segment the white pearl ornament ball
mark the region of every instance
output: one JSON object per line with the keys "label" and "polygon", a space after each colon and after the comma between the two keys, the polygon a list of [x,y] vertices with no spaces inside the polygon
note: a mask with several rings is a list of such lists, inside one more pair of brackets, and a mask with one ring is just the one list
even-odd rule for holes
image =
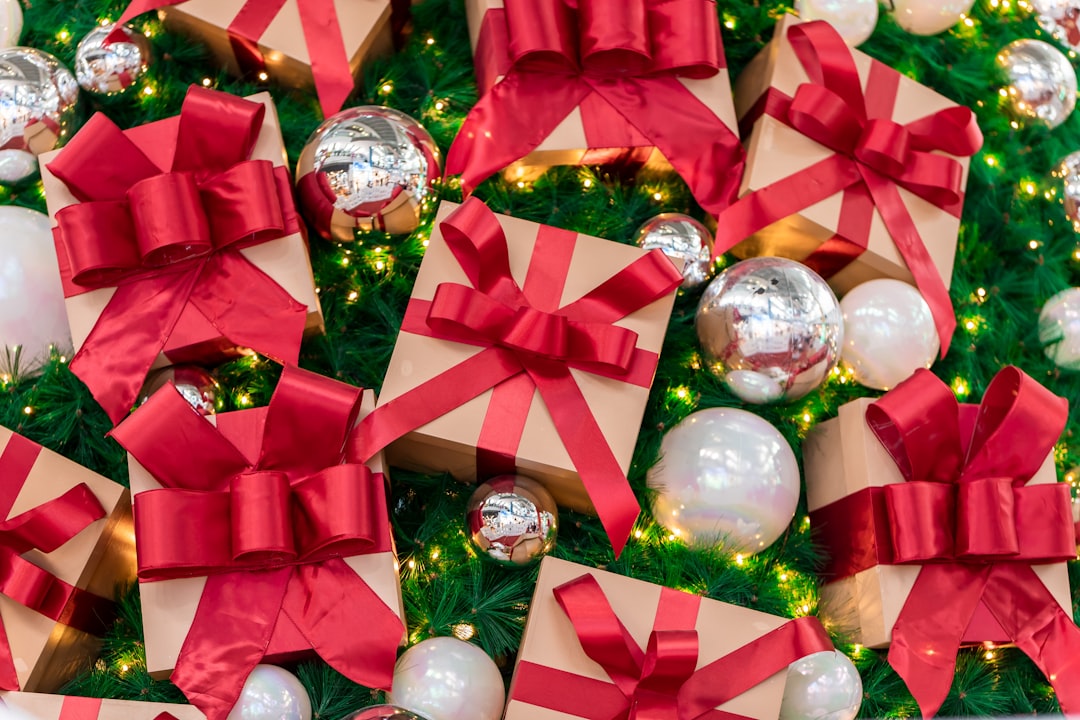
{"label": "white pearl ornament ball", "polygon": [[19,0],[0,0],[0,48],[18,46],[23,24],[23,15]]}
{"label": "white pearl ornament ball", "polygon": [[657,493],[654,503],[654,515],[659,522],[690,543],[725,542],[733,549],[752,554],[770,545],[782,535],[795,513],[800,494],[800,476],[795,455],[783,436],[767,421],[750,412],[731,408],[710,408],[693,413],[669,431],[662,440],[660,461],[649,471],[647,482]]}
{"label": "white pearl ornament ball", "polygon": [[408,649],[398,660],[395,666],[392,689],[387,698],[388,703],[417,714],[428,720],[498,720],[502,715],[505,699],[503,682],[499,671],[493,660],[480,648],[467,642],[449,637],[438,637],[423,641]]}
{"label": "white pearl ornament ball", "polygon": [[891,11],[900,27],[907,32],[918,35],[935,35],[945,31],[957,24],[971,10],[975,0],[891,0]]}
{"label": "white pearl ornament ball", "polygon": [[826,651],[809,655],[791,664],[788,669],[786,684],[778,720],[854,720],[860,710],[863,693],[863,687],[858,671],[848,657],[839,651]]}
{"label": "white pearl ornament ball", "polygon": [[801,19],[808,21],[822,20],[831,24],[841,35],[848,46],[855,47],[867,40],[874,31],[879,15],[878,0],[796,0],[795,8]]}
{"label": "white pearl ornament ball", "polygon": [[1071,370],[1080,370],[1080,288],[1070,288],[1051,297],[1042,308],[1038,320],[1038,335],[1046,356],[1062,369]]}
{"label": "white pearl ornament ball", "polygon": [[282,668],[273,665],[259,664],[254,669],[245,682],[240,698],[225,720],[311,720],[312,714],[311,702],[305,688],[296,676]]}

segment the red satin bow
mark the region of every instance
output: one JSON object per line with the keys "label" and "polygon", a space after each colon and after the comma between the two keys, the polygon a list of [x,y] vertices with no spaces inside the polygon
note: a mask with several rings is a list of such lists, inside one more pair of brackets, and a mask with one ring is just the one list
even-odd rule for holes
{"label": "red satin bow", "polygon": [[875,208],[933,312],[943,355],[947,352],[956,324],[949,294],[897,189],[901,187],[958,217],[963,203],[963,168],[952,156],[971,156],[981,147],[983,137],[969,108],[949,108],[904,125],[891,120],[900,75],[894,70],[874,61],[864,90],[851,53],[837,32],[823,20],[795,25],[788,30],[788,40],[811,81],[798,87],[794,99],[771,92],[759,107],[837,154],[742,198],[720,217],[714,251],[718,256],[757,231],[841,192],[843,201],[838,234],[804,261],[828,278],[864,252]]}
{"label": "red satin bow", "polygon": [[382,476],[343,460],[343,446],[357,415],[361,390],[293,367],[286,367],[266,413],[260,455],[252,462],[171,389],[159,392],[111,433],[165,488],[135,495],[135,514],[141,581],[210,575],[171,679],[211,720],[227,716],[252,668],[261,661],[280,615],[287,616],[324,660],[354,681],[370,687],[389,688],[397,646],[405,630],[399,618],[341,558],[352,555],[391,550]]}
{"label": "red satin bow", "polygon": [[1080,632],[1033,571],[1031,563],[1062,562],[1076,557],[1069,490],[1064,484],[1026,486],[1062,432],[1067,418],[1067,401],[1052,394],[1017,368],[1007,367],[996,376],[985,393],[966,454],[960,431],[957,400],[947,386],[928,371],[920,370],[867,409],[867,422],[908,481],[886,487],[890,528],[897,561],[924,565],[893,629],[888,661],[904,679],[927,718],[937,711],[951,687],[957,650],[978,604],[982,602],[1010,637],[1049,678],[1064,712],[1080,712]]}
{"label": "red satin bow", "polygon": [[644,653],[618,618],[593,575],[587,574],[554,589],[555,598],[572,624],[585,654],[602,667],[610,679],[610,683],[524,661],[517,665],[511,699],[589,720],[746,720],[745,716],[714,709],[757,685],[807,654],[834,649],[831,642],[815,617],[798,618],[719,659],[698,669],[698,632],[694,629],[701,598],[663,587],[653,629]]}
{"label": "red satin bow", "polygon": [[[354,80],[340,25],[334,0],[296,0],[310,61],[313,77],[324,117],[328,117],[339,111],[354,87]],[[230,40],[241,69],[255,68],[262,69],[266,66],[258,42],[287,0],[246,0],[228,28]],[[132,0],[116,23],[117,29],[107,38],[111,41],[120,41],[124,39],[119,27],[139,15],[160,8],[181,4],[186,0]]]}
{"label": "red satin bow", "polygon": [[662,253],[656,250],[634,262],[579,299],[560,308],[562,280],[566,275],[576,234],[541,225],[538,245],[547,238],[551,252],[534,250],[524,292],[511,275],[506,237],[495,215],[480,201],[471,197],[440,226],[444,238],[473,287],[450,284],[440,285],[419,329],[410,318],[424,303],[411,300],[405,327],[439,338],[485,346],[485,350],[382,406],[363,420],[352,454],[362,459],[494,387],[495,393],[489,406],[503,411],[494,434],[489,436],[487,422],[478,443],[478,455],[486,449],[510,458],[511,464],[534,393],[538,390],[617,553],[621,551],[639,511],[638,504],[570,369],[575,368],[629,382],[650,382],[657,358],[635,348],[636,334],[612,324],[676,290],[682,276]]}
{"label": "red satin bow", "polygon": [[296,362],[308,310],[238,251],[244,247],[295,232],[298,228],[287,170],[265,161],[247,161],[261,128],[266,107],[233,96],[193,86],[186,96],[180,118],[175,156],[170,171],[163,172],[104,114],[95,115],[48,167],[82,201],[57,212],[57,251],[70,270],[70,280],[83,291],[114,286],[118,287],[70,366],[117,423],[133,406],[148,370],[166,344],[186,306],[192,305],[224,336],[237,345],[252,348],[282,362]]}
{"label": "red satin bow", "polygon": [[[51,554],[95,521],[104,517],[105,511],[86,483],[80,483],[60,496],[0,523],[0,594],[54,621],[99,635],[111,608],[111,602],[75,587],[20,556],[32,549]],[[0,456],[0,517],[7,517],[41,450],[41,446],[14,433]],[[19,685],[14,660],[2,622],[0,622],[0,690],[19,690]]]}
{"label": "red satin bow", "polygon": [[590,147],[656,146],[685,180],[702,208],[716,214],[735,199],[745,155],[735,133],[678,79],[714,77],[725,65],[715,0],[505,0],[505,10],[487,10],[476,55],[481,82],[487,86],[493,73],[505,75],[473,107],[449,151],[446,172],[461,175],[466,193],[495,172],[533,151],[574,109],[580,109]]}

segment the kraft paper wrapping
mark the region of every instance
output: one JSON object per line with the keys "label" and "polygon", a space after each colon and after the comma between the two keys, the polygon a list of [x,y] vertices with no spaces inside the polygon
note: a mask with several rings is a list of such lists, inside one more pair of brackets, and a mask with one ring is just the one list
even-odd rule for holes
{"label": "kraft paper wrapping", "polygon": [[[135,580],[134,538],[128,491],[120,485],[43,447],[16,499],[9,517],[13,517],[58,497],[81,483],[88,486],[106,511],[107,516],[94,522],[52,553],[30,550],[23,557],[72,585],[106,598],[115,599],[119,589]],[[100,640],[84,632],[62,625],[0,594],[0,615],[10,646],[19,683],[24,690],[53,691],[88,667],[100,648]],[[0,453],[15,433],[0,426]]]}
{"label": "kraft paper wrapping", "polygon": [[[662,588],[658,585],[549,557],[543,559],[517,661],[526,661],[607,682],[609,678],[601,666],[586,656],[572,626],[551,592],[554,588],[587,573],[597,580],[617,616],[641,647],[646,647],[653,626]],[[709,599],[702,599],[696,625],[700,645],[697,667],[701,668],[786,623],[787,619]],[[778,717],[786,681],[786,672],[780,672],[721,706],[721,710],[763,720],[774,720]],[[504,720],[569,720],[575,716],[531,705],[514,699],[514,686],[512,681]]]}
{"label": "kraft paper wrapping", "polygon": [[[206,44],[215,62],[235,76],[242,76],[227,29],[247,0],[188,0],[184,3],[158,11],[167,29],[196,39]],[[269,76],[277,83],[287,87],[310,88],[314,85],[310,63],[310,56],[301,26],[297,0],[287,0],[260,39],[259,46]],[[390,0],[334,0],[346,52],[354,78],[359,78],[362,63],[369,58],[390,54],[393,50]]]}
{"label": "kraft paper wrapping", "polygon": [[[762,115],[753,125],[748,139],[746,171],[740,190],[742,196],[799,172],[831,156],[833,152],[769,115]],[[732,251],[737,257],[778,256],[801,261],[837,232],[843,196],[841,192],[796,214],[775,223],[736,246]],[[787,15],[777,23],[774,38],[741,73],[735,84],[735,107],[741,120],[771,86],[791,98],[800,84],[810,80],[786,38],[788,28],[799,23],[797,18]],[[830,285],[839,295],[868,280],[887,277],[914,284],[914,278],[893,242],[879,214],[875,209],[866,251],[848,266],[828,279]],[[959,219],[900,187],[899,192],[946,287],[950,286],[960,224]],[[957,104],[943,96],[901,74],[893,121],[907,123]],[[857,50],[851,49],[864,89],[872,58]],[[963,167],[965,184],[971,158],[953,157]]]}
{"label": "kraft paper wrapping", "polygon": [[[324,326],[320,302],[316,292],[307,243],[303,233],[299,232],[239,250],[246,258],[274,280],[300,303],[308,305],[305,336],[323,334]],[[162,354],[156,360],[153,367],[162,367],[173,363],[218,360],[244,353],[215,332],[207,321],[197,321],[198,312],[190,305],[182,314]],[[115,292],[115,288],[102,288],[65,298],[65,306],[75,350],[79,350]],[[173,117],[124,131],[156,165],[162,168],[170,166],[175,148],[175,131],[163,133],[163,129],[177,125],[178,117]],[[251,158],[272,161],[277,168],[288,164],[277,113],[270,94],[263,92],[245,98],[264,105],[267,109]],[[47,165],[60,150],[40,156],[40,163],[48,213],[54,228],[56,212],[78,202],[65,185],[47,169]],[[169,137],[169,142],[162,142],[162,134]]]}
{"label": "kraft paper wrapping", "polygon": [[[574,109],[534,151],[505,170],[505,178],[531,182],[552,167],[559,165],[576,165],[592,161],[587,156],[592,151],[620,150],[609,148],[591,148],[586,138],[584,126],[579,109]],[[682,83],[738,135],[737,119],[728,68],[722,68],[716,75],[703,79],[679,78]],[[488,10],[504,8],[504,0],[465,0],[471,44],[475,53],[484,16]],[[656,171],[671,171],[671,166],[660,151],[649,147],[645,166]],[[604,152],[599,155],[601,162],[609,162],[620,156],[614,152]],[[490,87],[479,87],[482,96]]]}
{"label": "kraft paper wrapping", "polygon": [[[206,581],[205,576],[140,583],[140,588],[148,672],[155,678],[166,678],[171,674],[197,610]],[[351,557],[343,559],[403,621],[405,617],[395,552],[383,552]],[[297,628],[283,614],[279,619],[263,662],[274,663],[291,662],[314,653]],[[253,424],[247,422],[233,430],[227,420],[222,425],[222,430],[239,449],[250,457],[257,452],[262,434],[252,432]],[[162,487],[145,468],[129,455],[129,475],[133,494]],[[365,390],[357,423],[375,408],[375,397],[373,392]],[[381,452],[366,464],[374,473],[388,473]],[[217,425],[217,419],[244,413],[265,413],[265,407],[206,418]]]}
{"label": "kraft paper wrapping", "polygon": [[[148,702],[137,702],[107,699],[102,699],[96,720],[155,720],[162,713],[168,713],[178,720],[205,720],[205,716],[194,707],[190,705]],[[0,693],[0,720],[65,720],[62,714],[65,698],[61,695],[53,695],[24,692]],[[78,715],[78,720],[85,720],[84,715]]]}
{"label": "kraft paper wrapping", "polygon": [[[391,465],[426,472],[448,472],[462,481],[476,480],[476,446],[493,391],[488,391],[393,443],[387,451]],[[592,505],[542,399],[535,393],[516,458],[518,471],[543,483],[561,506],[592,513]],[[648,397],[649,388],[570,369],[624,473],[629,467]],[[379,397],[380,406],[484,350],[480,347],[402,332],[398,336]],[[562,298],[562,305],[578,299],[646,252],[638,248],[579,234]],[[456,203],[442,202],[411,298],[431,301],[439,283],[470,284],[442,237],[439,224],[457,209]],[[675,297],[674,292],[615,323],[638,333],[638,348],[659,354]],[[520,287],[524,282],[534,248],[538,224],[497,214],[506,235],[512,274]]]}
{"label": "kraft paper wrapping", "polygon": [[[837,418],[820,423],[809,433],[803,447],[808,507],[811,512],[867,487],[880,487],[905,481],[900,472],[865,421],[865,411],[873,400],[865,398],[841,405]],[[921,569],[918,565],[878,565],[846,578],[829,582],[821,589],[821,615],[836,632],[868,647],[879,648],[888,646],[892,629]],[[1071,598],[1067,563],[1032,565],[1036,574],[1071,617]],[[981,602],[962,640],[966,643],[1007,643],[1008,637]],[[1056,483],[1057,479],[1053,458],[1051,454],[1028,484]]]}

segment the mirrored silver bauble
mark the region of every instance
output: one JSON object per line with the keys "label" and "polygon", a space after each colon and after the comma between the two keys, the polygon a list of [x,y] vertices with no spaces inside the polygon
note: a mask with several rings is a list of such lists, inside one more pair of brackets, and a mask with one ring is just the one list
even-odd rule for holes
{"label": "mirrored silver bauble", "polygon": [[761,257],[742,261],[724,271],[711,282],[699,303],[696,320],[697,333],[712,371],[723,379],[731,391],[746,402],[758,404],[799,399],[819,386],[837,364],[843,340],[842,314],[837,298],[822,278],[804,265],[783,258]]}
{"label": "mirrored silver bauble", "polygon": [[121,93],[133,86],[148,68],[150,53],[149,44],[145,37],[124,25],[121,29],[127,40],[105,43],[116,24],[95,27],[81,40],[76,49],[75,62],[76,77],[80,86],[89,92],[101,95],[112,95]]}
{"label": "mirrored silver bauble", "polygon": [[796,0],[795,9],[803,21],[823,20],[831,24],[850,47],[856,47],[869,38],[874,31],[879,15],[878,0]]}
{"label": "mirrored silver bauble", "polygon": [[518,475],[504,475],[489,480],[479,485],[469,500],[467,512],[467,522],[471,541],[479,553],[501,564],[509,566],[524,566],[539,560],[553,549],[557,537],[558,517],[556,503],[548,491],[536,481]]}
{"label": "mirrored silver bauble", "polygon": [[1061,183],[1062,199],[1065,215],[1072,225],[1075,232],[1080,233],[1080,151],[1076,151],[1063,158],[1056,169],[1050,174]]}
{"label": "mirrored silver bauble", "polygon": [[1030,0],[1035,13],[1038,24],[1058,42],[1074,50],[1080,50],[1080,0]]}
{"label": "mirrored silver bauble", "polygon": [[692,217],[678,213],[663,213],[648,220],[636,230],[634,243],[645,250],[660,249],[667,257],[684,261],[682,272],[684,288],[693,288],[707,281],[710,276],[713,263],[711,257],[713,242],[712,235],[704,225]]}
{"label": "mirrored silver bauble", "polygon": [[1043,41],[1025,38],[1014,41],[1001,50],[997,56],[997,63],[1004,70],[1009,82],[1006,88],[1006,100],[1015,116],[1021,119],[1034,120],[1054,129],[1068,118],[1075,106],[1077,89],[1076,73],[1069,60],[1059,49]]}
{"label": "mirrored silver bauble", "polygon": [[220,386],[211,374],[203,368],[195,365],[174,365],[152,372],[144,383],[140,396],[139,405],[143,404],[153,394],[171,381],[178,392],[200,415],[206,416],[215,414],[224,407],[224,395]]}
{"label": "mirrored silver bauble", "polygon": [[437,203],[436,183],[442,173],[440,152],[431,136],[417,121],[400,111],[380,106],[362,106],[344,110],[325,120],[309,138],[298,160],[297,183],[301,206],[309,220],[325,238],[341,242],[353,242],[355,230],[376,230],[392,234],[410,233],[435,210]]}
{"label": "mirrored silver bauble", "polygon": [[344,717],[340,720],[426,720],[410,711],[391,705],[378,705],[376,706],[369,706]]}
{"label": "mirrored silver bauble", "polygon": [[0,182],[16,182],[32,175],[37,169],[36,156],[55,148],[65,141],[70,131],[78,95],[78,86],[73,75],[53,56],[37,49],[18,46],[0,50]]}
{"label": "mirrored silver bauble", "polygon": [[1046,356],[1062,369],[1073,370],[1080,370],[1080,288],[1070,288],[1055,295],[1046,302],[1041,311],[1038,320],[1038,335]]}
{"label": "mirrored silver bauble", "polygon": [[809,655],[791,664],[787,672],[787,678],[778,720],[854,720],[860,708],[863,695],[863,685],[858,671],[848,657],[839,651],[824,651]]}

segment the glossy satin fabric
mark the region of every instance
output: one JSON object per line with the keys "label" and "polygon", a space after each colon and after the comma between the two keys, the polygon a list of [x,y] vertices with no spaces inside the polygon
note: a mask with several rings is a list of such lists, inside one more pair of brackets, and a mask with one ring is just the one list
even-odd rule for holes
{"label": "glossy satin fabric", "polygon": [[589,720],[745,720],[744,716],[714,709],[759,684],[805,655],[833,649],[832,643],[815,617],[798,618],[717,660],[697,669],[699,650],[696,623],[701,597],[663,587],[648,645],[643,651],[615,614],[594,576],[586,574],[554,589],[555,598],[571,623],[585,654],[602,667],[609,677],[609,683],[525,661],[517,665],[511,699]]}
{"label": "glossy satin fabric", "polygon": [[[296,0],[316,89],[325,118],[339,111],[355,85],[337,13],[333,0]],[[265,61],[259,48],[259,40],[287,0],[247,0],[228,27],[230,41],[240,67],[245,73],[257,72],[265,68]],[[169,6],[181,4],[186,0],[132,0],[117,22],[117,28],[141,14]],[[118,41],[123,39],[118,30],[108,39]]]}
{"label": "glossy satin fabric", "polygon": [[493,388],[494,392],[477,447],[481,466],[485,450],[510,470],[534,393],[538,391],[597,511],[616,553],[621,552],[640,509],[625,477],[570,370],[575,369],[649,386],[659,356],[636,349],[636,334],[613,323],[676,290],[682,276],[660,251],[653,251],[626,267],[579,299],[561,307],[561,297],[577,234],[541,225],[523,290],[511,275],[506,237],[495,215],[480,201],[471,197],[440,226],[445,240],[472,286],[443,282],[430,303],[411,301],[404,329],[434,337],[485,347],[483,351],[382,406],[363,420],[351,456],[365,459],[392,442]]}
{"label": "glossy satin fabric", "polygon": [[959,218],[963,202],[963,168],[953,157],[973,155],[982,145],[982,136],[971,110],[963,107],[949,108],[904,125],[891,120],[900,76],[895,70],[874,61],[864,92],[851,52],[837,32],[823,20],[792,26],[787,38],[811,81],[799,86],[793,99],[771,90],[743,121],[751,124],[763,112],[775,117],[836,154],[769,186],[745,195],[719,218],[714,254],[725,253],[749,235],[839,193],[844,193],[837,234],[804,261],[827,278],[844,267],[865,251],[875,210],[879,214],[932,311],[944,356],[957,325],[948,291],[897,189],[903,188]]}
{"label": "glossy satin fabric", "polygon": [[969,443],[962,438],[959,406],[951,390],[930,372],[922,369],[868,408],[866,421],[898,466],[906,482],[889,485],[870,497],[878,497],[876,517],[890,534],[876,543],[890,547],[891,562],[923,565],[892,632],[889,662],[904,679],[926,718],[936,713],[952,685],[956,654],[964,633],[980,600],[1013,641],[1051,679],[1064,713],[1080,711],[1080,632],[1031,568],[1032,563],[1063,562],[1076,556],[1068,486],[1062,484],[1027,486],[1064,429],[1068,402],[1054,395],[1015,367],[1006,367],[991,382],[978,409]]}
{"label": "glossy satin fabric", "polygon": [[116,291],[70,365],[115,423],[130,411],[152,364],[166,344],[186,307],[192,304],[212,327],[237,346],[249,347],[282,362],[296,362],[308,310],[239,252],[242,248],[295,232],[299,229],[287,170],[264,160],[247,160],[262,126],[265,107],[230,95],[193,86],[186,96],[180,118],[172,169],[164,173],[105,115],[97,113],[48,166],[81,202],[56,212],[56,242],[67,296],[100,288],[116,287]]}
{"label": "glossy satin fabric", "polygon": [[[46,553],[53,552],[95,521],[105,517],[105,511],[86,483],[80,483],[60,496],[13,517],[8,516],[41,450],[41,446],[17,434],[13,434],[0,457],[0,518],[9,518],[0,522],[0,594],[54,621],[94,634],[100,634],[104,623],[111,614],[112,602],[75,587],[20,556],[33,549]],[[2,622],[0,624],[0,690],[18,690],[19,686],[13,657]]]}
{"label": "glossy satin fabric", "polygon": [[210,720],[224,719],[240,695],[245,678],[263,656],[280,615],[286,615],[325,662],[354,681],[370,687],[389,688],[397,648],[405,630],[399,618],[345,562],[344,557],[391,550],[383,477],[343,459],[343,449],[358,414],[361,390],[294,367],[287,367],[271,400],[262,431],[260,455],[251,462],[171,387],[157,393],[111,433],[164,487],[137,494],[134,500],[140,581],[209,575],[202,597],[171,679]]}
{"label": "glossy satin fabric", "polygon": [[736,195],[745,156],[736,134],[678,79],[712,77],[725,66],[716,3],[712,0],[506,0],[504,9],[490,9],[485,13],[475,56],[481,90],[488,90],[469,113],[448,154],[447,174],[461,174],[466,193],[494,173],[531,152],[574,110],[579,108],[589,148],[656,146],[685,180],[702,208],[715,214],[729,205]]}

